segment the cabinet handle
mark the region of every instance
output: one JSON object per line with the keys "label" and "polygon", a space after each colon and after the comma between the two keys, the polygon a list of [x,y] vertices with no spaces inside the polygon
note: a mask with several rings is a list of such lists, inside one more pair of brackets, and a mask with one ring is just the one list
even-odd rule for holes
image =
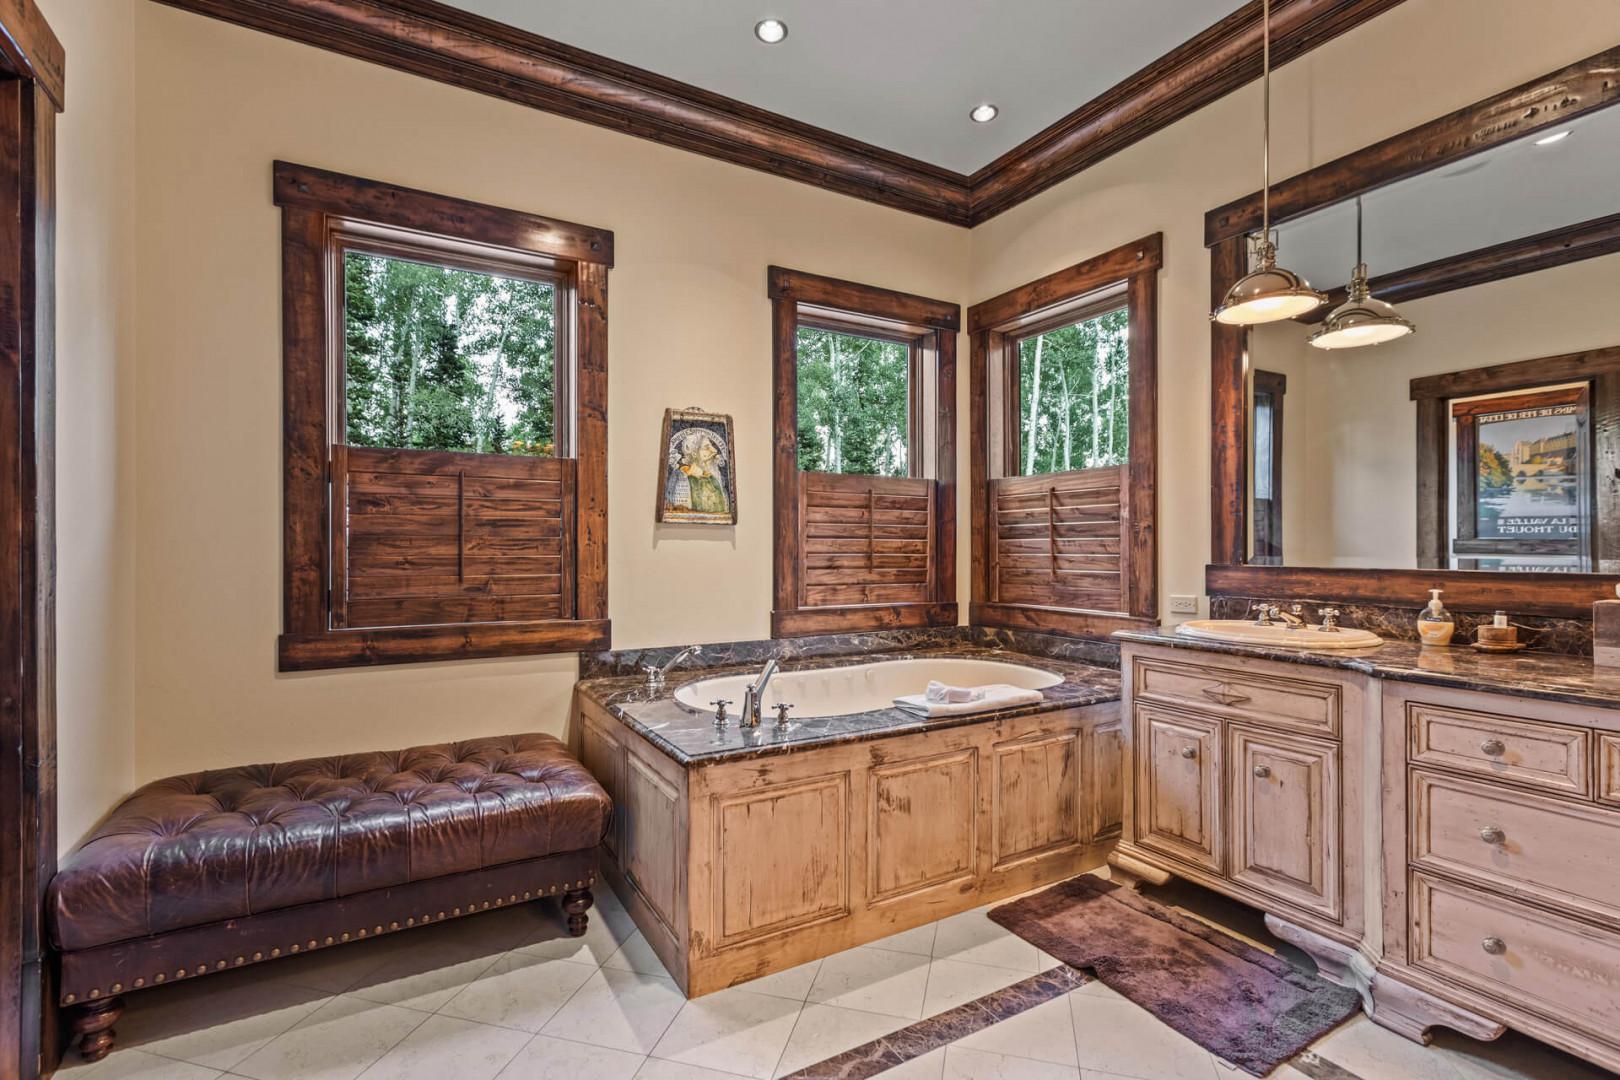
{"label": "cabinet handle", "polygon": [[1251,697],[1233,690],[1222,684],[1202,687],[1201,691],[1205,696],[1218,703],[1229,706],[1252,701]]}
{"label": "cabinet handle", "polygon": [[1491,955],[1501,955],[1505,953],[1507,947],[1505,941],[1501,938],[1493,935],[1485,937],[1482,941],[1481,946],[1484,952]]}
{"label": "cabinet handle", "polygon": [[1493,825],[1488,825],[1480,829],[1480,837],[1483,842],[1493,845],[1501,844],[1505,838],[1505,833],[1501,827]]}
{"label": "cabinet handle", "polygon": [[1480,749],[1482,753],[1488,756],[1501,756],[1505,751],[1505,743],[1499,739],[1492,738],[1486,740],[1480,744]]}
{"label": "cabinet handle", "polygon": [[1193,759],[1197,757],[1197,748],[1191,745],[1181,747],[1180,754],[1184,759]]}
{"label": "cabinet handle", "polygon": [[1254,777],[1263,779],[1267,778],[1271,775],[1271,771],[1269,767],[1263,764],[1258,764],[1253,767],[1252,773]]}

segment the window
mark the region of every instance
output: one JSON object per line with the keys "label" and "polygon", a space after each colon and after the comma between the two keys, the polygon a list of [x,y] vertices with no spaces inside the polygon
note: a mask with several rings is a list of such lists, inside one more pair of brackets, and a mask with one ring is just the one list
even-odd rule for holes
{"label": "window", "polygon": [[855,630],[955,624],[954,440],[955,340],[961,309],[952,304],[773,267],[768,277],[774,317],[775,429],[775,599],[772,624],[776,637]]}
{"label": "window", "polygon": [[605,231],[277,162],[274,191],[283,215],[285,454],[284,626],[279,649],[282,670],[606,648],[606,281],[613,236]]}
{"label": "window", "polygon": [[968,313],[973,346],[971,442],[974,527],[973,623],[1093,636],[1157,622],[1155,511],[1156,431],[1156,277],[1161,264],[1161,238],[1156,234],[976,305]]}

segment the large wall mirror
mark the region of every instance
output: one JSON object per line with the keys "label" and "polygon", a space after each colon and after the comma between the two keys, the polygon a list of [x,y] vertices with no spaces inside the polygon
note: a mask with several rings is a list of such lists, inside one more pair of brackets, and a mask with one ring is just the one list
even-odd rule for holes
{"label": "large wall mirror", "polygon": [[[1462,602],[1572,615],[1611,590],[1620,565],[1620,107],[1612,72],[1620,59],[1620,47],[1277,185],[1272,207],[1280,261],[1333,297],[1315,316],[1252,328],[1214,327],[1214,549],[1208,587],[1213,594],[1416,602],[1430,584],[1444,586]],[[1311,343],[1328,311],[1341,302],[1357,261],[1367,264],[1373,296],[1394,303],[1416,332],[1380,345],[1325,350]],[[1211,212],[1206,222],[1216,297],[1247,268],[1247,243],[1259,224],[1258,194]]]}

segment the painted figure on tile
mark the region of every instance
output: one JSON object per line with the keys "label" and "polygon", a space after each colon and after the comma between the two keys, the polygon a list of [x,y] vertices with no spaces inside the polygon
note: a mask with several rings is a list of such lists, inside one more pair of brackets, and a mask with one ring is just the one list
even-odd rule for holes
{"label": "painted figure on tile", "polygon": [[709,524],[733,524],[736,518],[731,422],[728,416],[703,413],[692,410],[668,410],[665,417],[659,506],[657,517],[658,521]]}

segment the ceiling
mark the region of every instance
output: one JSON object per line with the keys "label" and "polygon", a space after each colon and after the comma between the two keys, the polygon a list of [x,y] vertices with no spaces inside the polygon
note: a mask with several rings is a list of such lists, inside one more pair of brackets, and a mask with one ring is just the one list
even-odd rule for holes
{"label": "ceiling", "polygon": [[[1238,0],[683,0],[447,0],[455,7],[961,173],[970,174],[1244,5]],[[752,26],[766,16],[783,20],[790,28],[786,41],[770,47],[754,39]],[[1002,110],[991,124],[972,124],[968,111],[986,100]]]}

